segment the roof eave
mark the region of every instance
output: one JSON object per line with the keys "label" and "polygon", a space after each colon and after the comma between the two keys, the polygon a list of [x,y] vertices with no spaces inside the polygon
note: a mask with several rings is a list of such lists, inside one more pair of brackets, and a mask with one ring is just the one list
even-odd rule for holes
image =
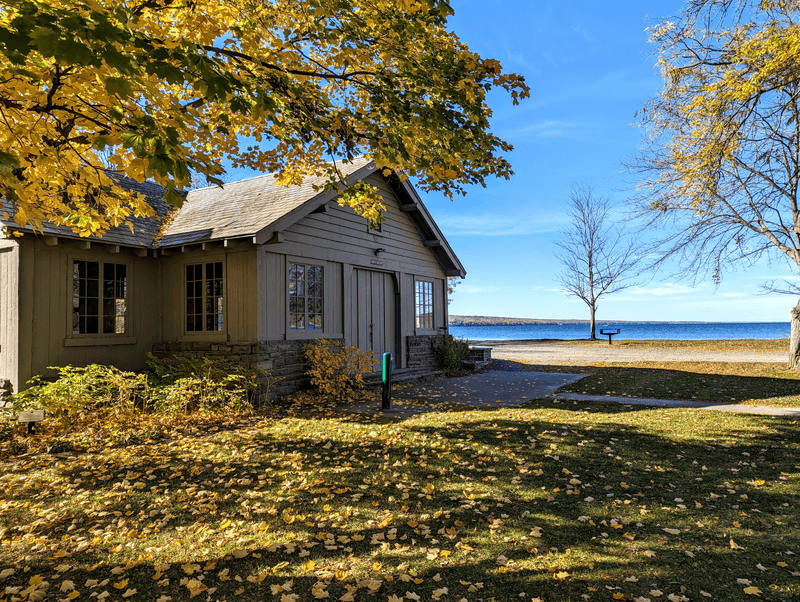
{"label": "roof eave", "polygon": [[406,195],[409,201],[415,206],[415,210],[408,212],[410,218],[420,232],[422,236],[429,240],[435,240],[439,242],[435,250],[431,249],[441,266],[446,276],[465,278],[466,271],[435,222],[416,191],[407,179],[403,180],[395,174],[391,175],[395,190]]}

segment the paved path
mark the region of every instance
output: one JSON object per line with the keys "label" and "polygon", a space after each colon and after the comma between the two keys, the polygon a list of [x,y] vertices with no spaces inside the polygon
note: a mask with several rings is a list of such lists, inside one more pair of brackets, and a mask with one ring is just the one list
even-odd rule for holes
{"label": "paved path", "polygon": [[800,409],[771,406],[752,406],[737,404],[722,404],[718,403],[644,398],[637,398],[614,396],[599,396],[570,393],[563,393],[555,395],[555,399],[566,400],[612,402],[628,405],[637,405],[676,408],[693,408],[703,410],[710,410],[737,413],[744,413],[766,415],[800,417]]}
{"label": "paved path", "polygon": [[[800,409],[768,406],[752,406],[689,401],[633,398],[629,397],[584,395],[571,393],[557,393],[558,388],[577,381],[587,375],[525,371],[512,371],[490,370],[484,373],[408,386],[395,390],[393,397],[393,412],[381,412],[380,401],[338,408],[343,412],[400,417],[407,417],[423,413],[439,411],[437,404],[450,403],[476,407],[514,407],[525,403],[530,400],[551,397],[561,400],[572,400],[606,402],[634,405],[683,408],[780,416],[800,416]],[[420,402],[428,405],[415,405],[414,401]]]}
{"label": "paved path", "polygon": [[627,348],[599,342],[595,345],[581,345],[540,341],[472,341],[475,346],[492,347],[492,359],[514,360],[541,365],[587,365],[599,362],[621,362],[628,363],[644,361],[653,362],[693,362],[787,362],[787,353],[781,352],[738,351],[722,352],[685,349]]}

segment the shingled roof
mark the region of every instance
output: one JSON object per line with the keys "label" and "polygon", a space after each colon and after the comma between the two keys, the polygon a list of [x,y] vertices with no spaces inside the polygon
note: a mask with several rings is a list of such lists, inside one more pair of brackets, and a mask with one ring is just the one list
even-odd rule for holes
{"label": "shingled roof", "polygon": [[[117,226],[108,230],[100,240],[104,243],[115,244],[136,247],[152,247],[154,240],[162,225],[164,219],[172,207],[163,200],[164,189],[156,183],[150,182],[141,183],[127,178],[120,178],[119,183],[123,188],[143,194],[147,203],[156,211],[156,216],[150,217],[134,217],[129,220],[133,227],[133,231],[126,225]],[[43,231],[44,235],[57,236],[65,238],[80,238],[69,227],[55,225],[49,222],[43,222]],[[15,211],[11,203],[2,198],[2,211],[0,215],[0,224],[11,230],[31,231],[26,228],[22,229],[11,219],[6,220],[2,216],[2,212],[7,213],[12,217]]]}
{"label": "shingled roof", "polygon": [[[189,191],[181,208],[177,211],[163,200],[163,188],[152,182],[139,183],[129,179],[120,179],[122,185],[143,194],[158,215],[148,218],[132,218],[133,232],[126,226],[113,227],[101,238],[89,237],[101,243],[152,249],[160,249],[225,239],[250,238],[260,244],[268,241],[273,234],[282,230],[337,196],[337,191],[326,192],[320,188],[328,181],[326,177],[306,177],[301,185],[288,187],[278,185],[274,173],[235,182]],[[464,269],[409,182],[391,174],[387,181],[409,209],[407,214],[424,240],[431,242],[430,249],[448,275],[465,275]],[[338,166],[347,183],[351,184],[368,176],[376,170],[375,164],[363,156]],[[44,234],[68,238],[78,238],[70,228],[44,223]],[[13,221],[0,218],[0,223],[11,230],[31,231],[20,227]],[[12,214],[13,208],[4,203],[2,208]]]}
{"label": "shingled roof", "polygon": [[[253,236],[298,209],[310,200],[324,193],[314,190],[327,182],[327,177],[306,177],[301,185],[288,187],[278,185],[274,173],[239,181],[190,191],[182,208],[166,229],[157,246],[164,247],[189,244],[197,242]],[[375,170],[374,164],[364,157],[358,157],[351,162],[339,164],[339,171],[347,178],[354,175],[354,181]]]}

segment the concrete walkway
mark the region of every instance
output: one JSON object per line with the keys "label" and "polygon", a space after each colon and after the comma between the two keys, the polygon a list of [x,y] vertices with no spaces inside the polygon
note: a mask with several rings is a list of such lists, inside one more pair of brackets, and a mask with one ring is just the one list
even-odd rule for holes
{"label": "concrete walkway", "polygon": [[445,403],[476,407],[515,407],[533,399],[550,398],[561,400],[608,402],[632,405],[679,408],[686,408],[767,415],[800,417],[800,409],[768,406],[752,406],[690,401],[633,398],[629,397],[584,395],[572,393],[557,393],[558,389],[581,379],[587,375],[526,371],[508,371],[490,370],[483,373],[406,386],[395,390],[393,394],[393,411],[382,412],[379,401],[337,408],[342,412],[399,417],[407,417],[423,413],[440,411]]}
{"label": "concrete walkway", "polygon": [[645,398],[636,398],[616,396],[600,396],[569,393],[556,394],[554,399],[563,400],[609,402],[622,404],[674,408],[689,408],[727,412],[779,416],[800,417],[800,409],[774,406],[752,406],[737,404],[723,404],[719,403]]}

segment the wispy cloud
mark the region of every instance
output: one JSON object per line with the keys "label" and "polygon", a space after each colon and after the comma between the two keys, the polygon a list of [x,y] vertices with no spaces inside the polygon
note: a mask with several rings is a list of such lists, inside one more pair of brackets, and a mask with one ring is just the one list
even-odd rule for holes
{"label": "wispy cloud", "polygon": [[530,136],[543,138],[570,137],[577,136],[582,128],[579,123],[563,120],[543,120],[530,124],[518,130],[517,134],[526,134]]}
{"label": "wispy cloud", "polygon": [[437,217],[438,224],[448,237],[461,236],[499,236],[541,234],[556,231],[566,223],[568,216],[561,214],[543,214],[533,212],[529,215],[501,214],[460,215],[455,214]]}
{"label": "wispy cloud", "polygon": [[697,290],[690,287],[681,285],[666,284],[655,287],[635,287],[628,290],[626,294],[637,296],[651,296],[660,297],[674,295],[678,295],[697,294]]}
{"label": "wispy cloud", "polygon": [[455,290],[455,294],[489,294],[494,293],[498,290],[497,287],[465,284],[459,284]]}

